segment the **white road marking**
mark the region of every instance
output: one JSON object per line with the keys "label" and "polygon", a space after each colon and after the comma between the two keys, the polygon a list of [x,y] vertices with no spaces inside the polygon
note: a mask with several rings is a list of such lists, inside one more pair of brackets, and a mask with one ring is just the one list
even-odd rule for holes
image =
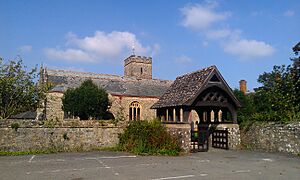
{"label": "white road marking", "polygon": [[199,162],[203,163],[204,162],[210,162],[210,160],[199,160]]}
{"label": "white road marking", "polygon": [[249,170],[236,170],[238,171],[233,171],[233,173],[247,173],[251,171]]}
{"label": "white road marking", "polygon": [[203,177],[204,176],[208,176],[208,174],[201,174],[199,175]]}
{"label": "white road marking", "polygon": [[[86,157],[85,160],[90,160],[105,159],[113,159],[128,158],[135,158],[138,156],[104,156],[102,157]],[[78,159],[81,160],[83,159]]]}
{"label": "white road marking", "polygon": [[50,172],[55,173],[62,171],[58,169],[57,170],[53,170]]}
{"label": "white road marking", "polygon": [[110,167],[103,162],[104,161],[98,160],[97,161],[106,168],[112,168]]}
{"label": "white road marking", "polygon": [[33,155],[28,162],[31,163],[32,161],[35,157],[35,155]]}
{"label": "white road marking", "polygon": [[273,162],[275,160],[268,158],[264,158],[261,160],[268,162]]}
{"label": "white road marking", "polygon": [[82,168],[78,169],[73,169],[73,171],[81,171],[85,169],[86,168]]}
{"label": "white road marking", "polygon": [[153,180],[164,180],[173,179],[177,179],[190,178],[196,176],[194,175],[185,175],[183,176],[179,176],[167,177],[152,179]]}
{"label": "white road marking", "polygon": [[138,156],[112,156],[104,157],[106,156],[102,157],[98,157],[98,159],[113,159],[126,158],[135,158]]}

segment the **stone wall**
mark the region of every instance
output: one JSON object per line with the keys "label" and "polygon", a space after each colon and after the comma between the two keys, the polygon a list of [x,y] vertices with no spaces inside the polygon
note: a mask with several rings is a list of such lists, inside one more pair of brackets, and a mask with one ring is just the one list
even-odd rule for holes
{"label": "stone wall", "polygon": [[[117,127],[108,122],[82,121],[75,120],[69,121],[61,121],[56,123],[50,122],[33,121],[25,120],[27,121],[15,120],[2,120],[0,126],[0,151],[32,151],[36,150],[67,151],[86,151],[93,150],[105,147],[110,147],[115,146],[118,142],[118,134],[122,132],[124,128],[122,127]],[[18,123],[20,127],[18,128],[13,128],[10,126],[14,123]]]}
{"label": "stone wall", "polygon": [[150,97],[140,97],[120,96],[111,96],[110,94],[110,100],[112,103],[111,108],[109,109],[115,117],[116,118],[120,113],[124,115],[125,120],[129,121],[129,107],[132,102],[136,101],[140,103],[141,107],[141,120],[151,120],[155,118],[156,118],[156,110],[154,109],[150,109],[150,108],[154,103],[158,101],[158,98]]}
{"label": "stone wall", "polygon": [[283,152],[296,154],[300,154],[300,122],[294,122],[296,123],[284,124],[279,124],[271,123],[258,125],[254,124],[248,127],[243,129],[241,135],[242,143],[243,147],[248,149],[265,151],[272,152]]}
{"label": "stone wall", "polygon": [[166,127],[169,133],[173,136],[177,138],[178,138],[179,141],[183,152],[187,153],[190,152],[191,148],[190,150],[191,131],[191,127],[190,124],[179,124],[175,123],[173,124],[165,124]]}
{"label": "stone wall", "polygon": [[124,62],[125,62],[124,69],[124,76],[127,77],[135,77],[141,79],[152,79],[152,59],[151,57],[139,56],[131,55],[131,56],[127,58]]}
{"label": "stone wall", "polygon": [[[132,102],[136,101],[140,103],[141,107],[141,120],[151,120],[155,118],[156,116],[156,110],[154,109],[150,109],[150,108],[154,103],[158,101],[158,98],[154,97],[133,97],[129,96],[113,95],[109,94],[109,101],[111,102],[111,106],[109,110],[114,116],[116,118],[122,115],[128,122],[129,118],[129,107]],[[61,92],[49,92],[51,93],[47,93],[46,112],[46,119],[51,120],[63,120],[64,118],[64,113],[62,109],[62,101],[63,93]]]}
{"label": "stone wall", "polygon": [[239,149],[241,148],[241,144],[240,129],[238,124],[219,124],[214,128],[217,130],[228,130],[228,143],[229,149]]}
{"label": "stone wall", "polygon": [[61,92],[51,92],[46,94],[46,104],[45,102],[46,110],[46,119],[50,120],[54,120],[58,119],[59,120],[63,120],[64,118],[64,113],[62,109],[62,101],[63,93]]}

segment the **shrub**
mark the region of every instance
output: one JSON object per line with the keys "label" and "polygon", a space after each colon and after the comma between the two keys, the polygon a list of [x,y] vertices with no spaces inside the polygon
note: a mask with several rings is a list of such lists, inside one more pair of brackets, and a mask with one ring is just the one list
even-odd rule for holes
{"label": "shrub", "polygon": [[12,123],[11,126],[11,128],[15,130],[16,132],[20,126],[19,127],[19,123]]}
{"label": "shrub", "polygon": [[179,143],[176,138],[172,137],[167,131],[165,127],[157,120],[151,121],[136,121],[130,122],[128,127],[125,129],[124,133],[120,134],[119,139],[119,149],[124,151],[131,152],[136,154],[153,155],[157,154],[166,155],[178,155],[181,149]]}
{"label": "shrub", "polygon": [[70,115],[77,116],[81,119],[86,120],[90,118],[97,119],[102,119],[104,116],[107,110],[109,104],[108,95],[102,88],[100,88],[91,81],[93,80],[87,80],[82,83],[80,87],[73,89],[68,89],[64,94],[64,96],[62,100],[63,104],[63,110],[66,112],[70,113]]}

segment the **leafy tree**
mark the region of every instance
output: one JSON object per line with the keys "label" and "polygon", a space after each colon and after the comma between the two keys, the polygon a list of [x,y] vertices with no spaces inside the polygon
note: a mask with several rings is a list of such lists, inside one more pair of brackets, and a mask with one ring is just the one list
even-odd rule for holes
{"label": "leafy tree", "polygon": [[17,61],[12,60],[5,63],[0,57],[0,114],[0,118],[6,119],[12,115],[26,111],[35,111],[39,103],[43,98],[43,90],[39,87],[35,81],[38,75],[36,68],[31,69],[30,71],[26,71],[26,67],[22,65],[23,63],[20,57]]}
{"label": "leafy tree", "polygon": [[[279,66],[274,66],[272,72],[265,72],[259,76],[258,81],[262,86],[255,89],[255,92],[250,94],[245,95],[236,90],[234,92],[237,98],[240,100],[244,107],[238,111],[238,119],[239,123],[244,122],[249,120],[260,121],[277,121],[282,122],[294,120],[300,120],[300,57],[291,58],[292,62],[291,64],[287,66],[283,65]],[[293,49],[296,57],[300,51],[300,41]]]}
{"label": "leafy tree", "polygon": [[239,124],[249,120],[249,116],[250,118],[256,110],[253,99],[253,94],[249,94],[245,95],[244,93],[237,89],[236,89],[233,91],[235,95],[241,103],[243,107],[244,108],[239,109],[238,112],[238,122]]}
{"label": "leafy tree", "polygon": [[108,95],[102,88],[100,88],[91,81],[93,80],[87,80],[82,83],[80,87],[73,89],[68,89],[64,94],[64,96],[62,100],[63,104],[63,110],[66,112],[70,113],[72,115],[77,116],[81,119],[86,120],[90,118],[97,119],[102,119],[104,116],[107,110],[109,104]]}

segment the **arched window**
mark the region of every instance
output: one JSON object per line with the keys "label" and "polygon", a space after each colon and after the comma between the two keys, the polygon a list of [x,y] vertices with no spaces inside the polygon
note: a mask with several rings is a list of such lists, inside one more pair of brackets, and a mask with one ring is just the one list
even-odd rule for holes
{"label": "arched window", "polygon": [[129,107],[129,120],[135,120],[133,121],[140,120],[141,108],[141,104],[140,106],[139,102],[135,101],[131,103]]}

